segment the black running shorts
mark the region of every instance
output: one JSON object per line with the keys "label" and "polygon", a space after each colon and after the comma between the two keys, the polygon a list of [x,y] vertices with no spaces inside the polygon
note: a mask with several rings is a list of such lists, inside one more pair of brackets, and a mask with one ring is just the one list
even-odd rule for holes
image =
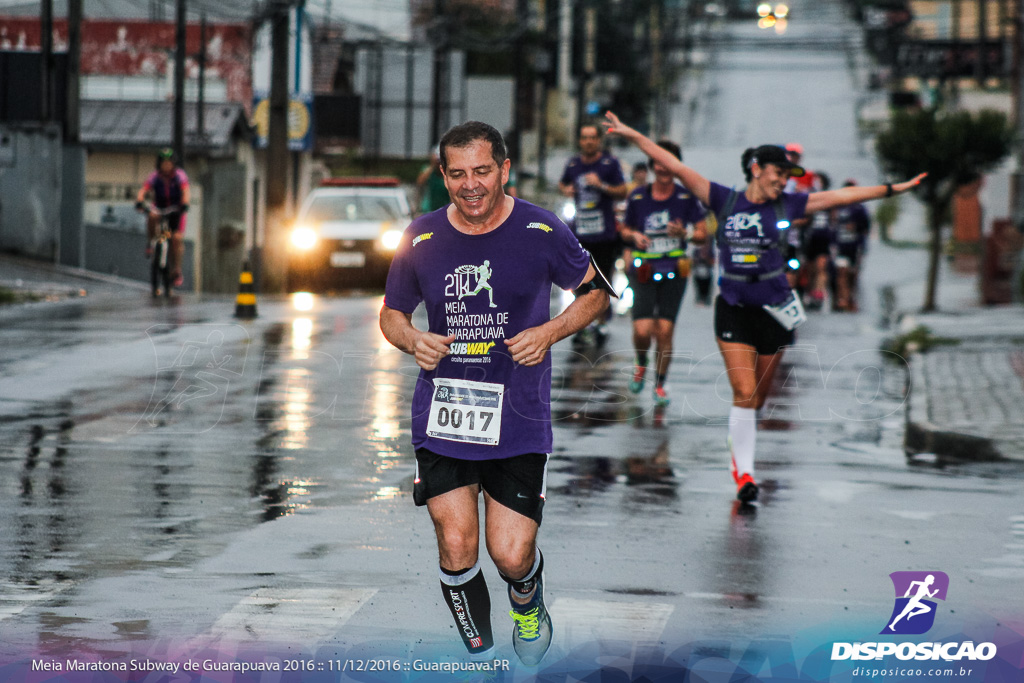
{"label": "black running shorts", "polygon": [[761,307],[752,305],[730,305],[719,294],[715,301],[715,333],[717,338],[725,342],[746,344],[754,347],[759,355],[773,355],[783,347],[793,343],[795,336],[794,332],[786,329]]}
{"label": "black running shorts", "polygon": [[687,280],[677,276],[676,278],[640,283],[631,278],[631,288],[633,292],[632,320],[649,319],[661,319],[675,322],[685,293]]}
{"label": "black running shorts", "polygon": [[808,242],[805,248],[805,255],[808,260],[813,260],[819,256],[830,254],[831,244],[831,238],[828,232],[824,230],[812,230],[809,235]]}
{"label": "black running shorts", "polygon": [[458,459],[437,454],[425,448],[416,449],[417,462],[413,493],[414,502],[418,506],[426,505],[429,499],[462,487],[477,484],[495,500],[506,507],[541,524],[546,492],[547,468],[548,455],[535,453],[521,455],[508,458],[479,461]]}

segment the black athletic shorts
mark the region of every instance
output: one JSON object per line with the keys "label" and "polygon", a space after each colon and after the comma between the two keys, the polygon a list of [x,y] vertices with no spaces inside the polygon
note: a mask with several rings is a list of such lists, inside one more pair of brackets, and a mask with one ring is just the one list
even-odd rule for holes
{"label": "black athletic shorts", "polygon": [[414,501],[417,506],[424,506],[429,499],[465,486],[477,484],[499,503],[541,524],[546,492],[548,454],[531,453],[508,458],[480,461],[458,459],[437,454],[425,448],[420,448],[416,450],[417,462],[413,494]]}
{"label": "black athletic shorts", "polygon": [[856,268],[858,265],[860,249],[858,244],[854,243],[852,244],[839,244],[835,261],[837,267],[841,267]]}
{"label": "black athletic shorts", "polygon": [[795,331],[787,330],[760,306],[748,305],[730,305],[719,294],[715,301],[715,333],[717,338],[725,342],[746,344],[754,347],[759,355],[774,355],[780,348],[792,344],[795,338]]}
{"label": "black athletic shorts", "polygon": [[812,260],[821,255],[829,255],[831,246],[831,238],[828,231],[824,230],[811,230],[809,235],[808,242],[805,248],[805,255],[808,260]]}
{"label": "black athletic shorts", "polygon": [[630,278],[631,288],[633,292],[632,320],[649,319],[659,319],[668,320],[674,323],[677,317],[685,292],[687,280],[678,276],[672,279],[664,279],[660,281],[650,281],[643,283],[636,282],[635,278]]}

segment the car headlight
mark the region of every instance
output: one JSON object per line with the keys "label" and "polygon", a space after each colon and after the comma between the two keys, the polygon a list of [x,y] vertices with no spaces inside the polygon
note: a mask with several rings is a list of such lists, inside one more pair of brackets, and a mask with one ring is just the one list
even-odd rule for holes
{"label": "car headlight", "polygon": [[381,235],[380,242],[381,246],[386,250],[393,251],[397,249],[401,241],[403,235],[403,231],[397,230],[387,230]]}
{"label": "car headlight", "polygon": [[291,242],[294,247],[301,251],[307,251],[313,248],[318,241],[319,237],[316,230],[307,226],[301,226],[294,229],[291,234]]}

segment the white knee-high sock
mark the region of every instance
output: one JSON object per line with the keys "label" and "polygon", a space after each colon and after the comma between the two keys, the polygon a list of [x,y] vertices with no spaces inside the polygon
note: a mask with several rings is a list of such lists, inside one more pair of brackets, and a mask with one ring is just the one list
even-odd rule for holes
{"label": "white knee-high sock", "polygon": [[741,476],[745,473],[754,474],[754,463],[756,440],[756,410],[732,406],[729,415],[729,434],[737,476]]}

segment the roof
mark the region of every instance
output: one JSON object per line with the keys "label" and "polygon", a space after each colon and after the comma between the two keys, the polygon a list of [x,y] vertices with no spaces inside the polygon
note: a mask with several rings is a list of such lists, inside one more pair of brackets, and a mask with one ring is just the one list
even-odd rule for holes
{"label": "roof", "polygon": [[[173,101],[82,100],[81,105],[80,131],[82,144],[95,147],[126,149],[157,148],[173,145]],[[204,125],[206,136],[200,145],[195,134],[197,123],[196,104],[190,102],[185,105],[185,142],[187,151],[202,151],[214,155],[229,153],[238,139],[248,140],[251,131],[242,105],[234,103],[209,103],[205,105]]]}

